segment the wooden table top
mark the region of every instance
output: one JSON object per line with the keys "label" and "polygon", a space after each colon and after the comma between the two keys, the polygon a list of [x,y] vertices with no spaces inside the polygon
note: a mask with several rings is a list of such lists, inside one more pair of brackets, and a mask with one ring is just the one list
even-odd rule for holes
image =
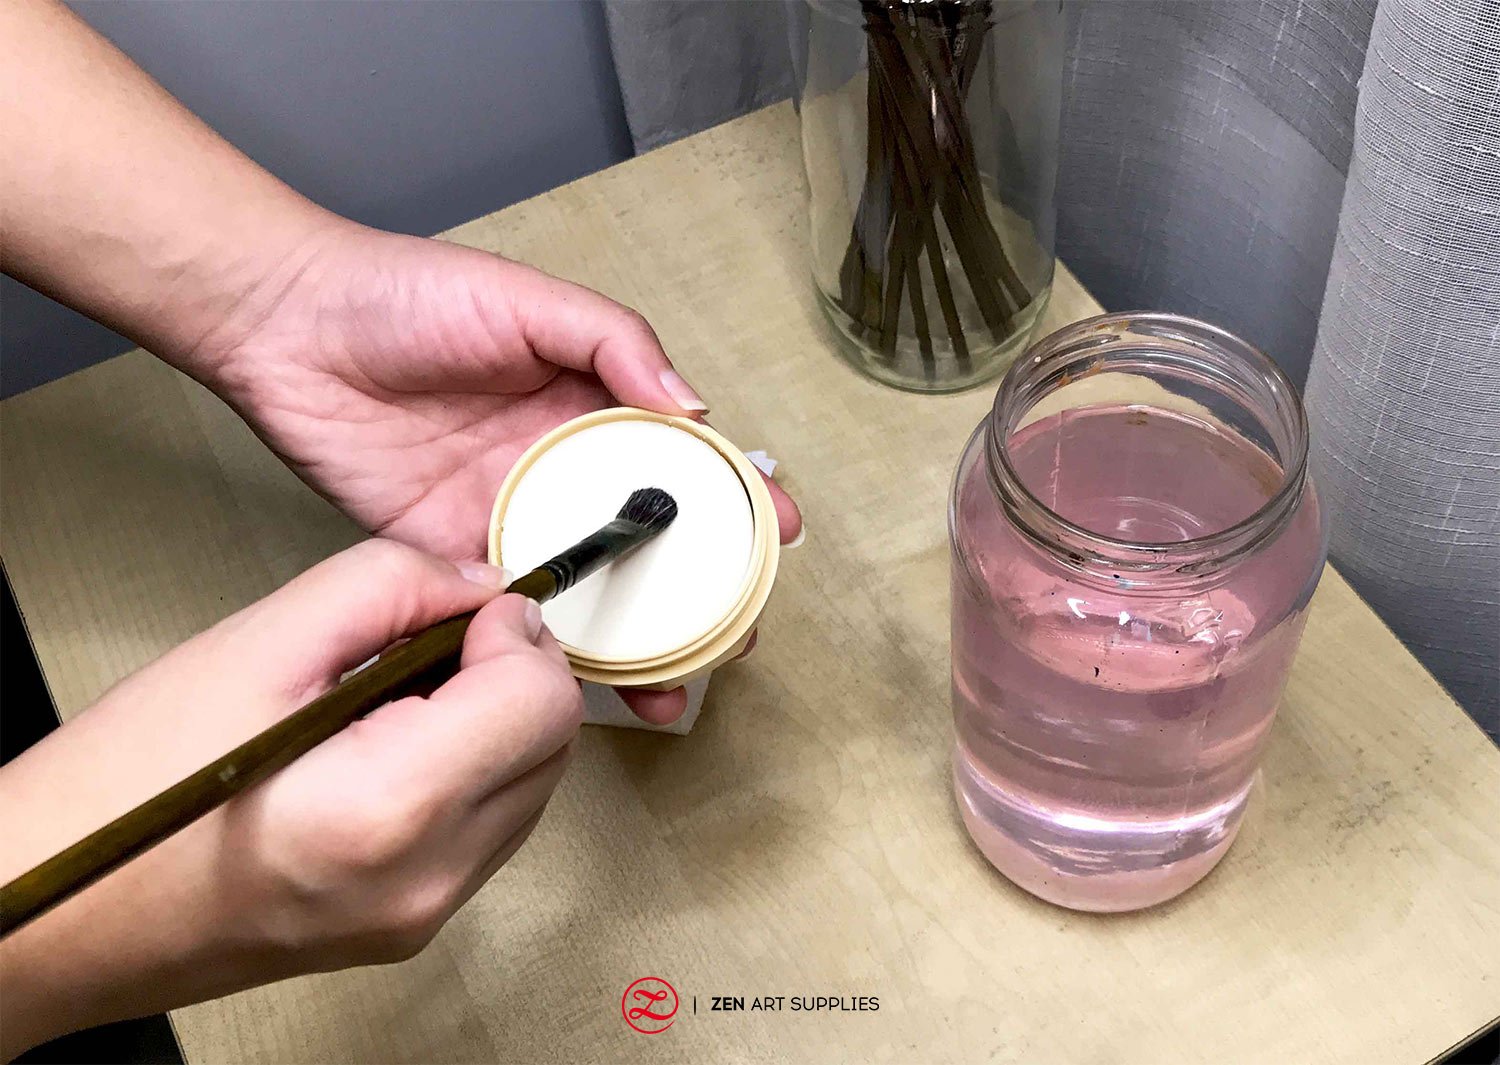
{"label": "wooden table top", "polygon": [[[755,656],[720,673],[690,737],[588,727],[574,765],[531,842],[412,962],[300,979],[177,1011],[173,1020],[189,1062],[717,1060],[798,1061],[1427,1061],[1491,1022],[1500,1006],[1500,754],[1334,571],[1321,584],[1243,833],[1219,869],[1186,896],[1145,913],[1106,917],[1074,914],[1032,899],[995,873],[966,839],[950,796],[946,493],[958,452],[994,391],[927,399],[874,386],[836,359],[810,287],[796,118],[781,104],[463,226],[447,235],[593,286],[645,312],[684,373],[710,398],[716,425],[744,448],[769,448],[807,515],[807,544],[787,553]],[[358,532],[281,468],[224,406],[187,380],[138,351],[7,401],[0,410],[3,555],[56,703],[67,718],[117,678],[357,538]],[[668,978],[684,999],[674,1028],[650,1038],[630,1031],[619,1012],[625,986],[646,974]],[[1096,312],[1097,304],[1061,270],[1047,328]],[[791,996],[878,996],[879,1011],[790,1012]],[[782,1012],[707,1012],[713,996],[786,996]]]}

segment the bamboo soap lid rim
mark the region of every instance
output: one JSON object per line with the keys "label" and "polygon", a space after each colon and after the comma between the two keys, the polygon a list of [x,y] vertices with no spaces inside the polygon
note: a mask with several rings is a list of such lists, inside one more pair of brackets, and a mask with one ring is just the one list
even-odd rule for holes
{"label": "bamboo soap lid rim", "polygon": [[[624,687],[673,688],[708,672],[742,652],[769,597],[779,563],[780,542],[774,504],[762,477],[747,457],[713,429],[696,421],[636,408],[616,407],[587,414],[558,426],[537,440],[516,462],[500,487],[491,514],[488,541],[489,562],[503,565],[502,544],[507,511],[521,483],[547,453],[563,441],[589,428],[621,422],[653,423],[681,431],[708,445],[727,465],[745,494],[751,523],[749,560],[733,602],[705,629],[680,644],[648,657],[608,656],[559,641],[578,679]],[[652,477],[649,469],[642,471],[642,487]]]}

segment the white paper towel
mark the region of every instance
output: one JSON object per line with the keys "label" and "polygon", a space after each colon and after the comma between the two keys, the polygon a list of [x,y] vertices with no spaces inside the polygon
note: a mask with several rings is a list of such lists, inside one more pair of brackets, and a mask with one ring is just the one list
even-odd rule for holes
{"label": "white paper towel", "polygon": [[637,729],[683,735],[689,732],[701,711],[712,674],[687,683],[687,708],[678,720],[668,725],[660,726],[648,724],[635,716],[612,688],[587,682],[582,684],[585,702],[584,723]]}

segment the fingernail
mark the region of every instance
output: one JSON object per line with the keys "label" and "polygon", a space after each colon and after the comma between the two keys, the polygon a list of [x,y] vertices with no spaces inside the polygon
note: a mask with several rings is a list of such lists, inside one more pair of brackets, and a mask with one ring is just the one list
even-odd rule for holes
{"label": "fingernail", "polygon": [[802,546],[806,538],[806,526],[804,522],[797,535],[793,540],[783,546],[787,549],[794,549]]}
{"label": "fingernail", "polygon": [[527,599],[524,607],[522,620],[523,628],[530,642],[535,643],[538,639],[542,629],[543,621],[540,606],[533,600]]}
{"label": "fingernail", "polygon": [[513,576],[508,570],[485,563],[474,561],[460,561],[455,564],[460,574],[468,581],[496,591],[503,590],[511,583]]}
{"label": "fingernail", "polygon": [[673,370],[661,371],[660,378],[663,387],[679,407],[685,411],[697,413],[706,413],[710,408],[680,374]]}

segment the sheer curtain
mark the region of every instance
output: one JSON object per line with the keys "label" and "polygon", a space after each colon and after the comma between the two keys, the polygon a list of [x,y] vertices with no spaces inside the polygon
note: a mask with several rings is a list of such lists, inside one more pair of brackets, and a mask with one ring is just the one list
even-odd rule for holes
{"label": "sheer curtain", "polygon": [[[1271,353],[1307,392],[1318,472],[1333,519],[1333,561],[1493,738],[1500,739],[1500,5],[1491,0],[1138,0],[1070,0],[1058,202],[1058,251],[1106,307],[1163,309],[1202,316],[1236,331]],[[612,49],[636,149],[647,150],[791,94],[799,22],[797,6],[733,0],[605,0]]]}

